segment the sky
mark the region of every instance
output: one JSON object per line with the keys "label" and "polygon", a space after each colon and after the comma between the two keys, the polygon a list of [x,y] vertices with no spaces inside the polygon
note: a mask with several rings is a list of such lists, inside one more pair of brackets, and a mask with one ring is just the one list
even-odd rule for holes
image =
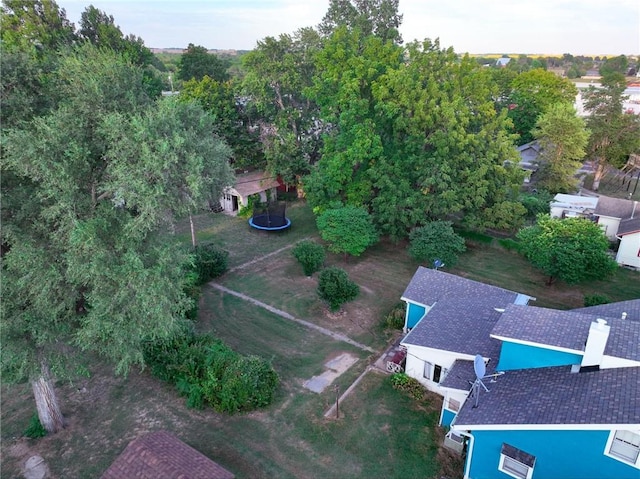
{"label": "sky", "polygon": [[[439,38],[441,47],[453,47],[457,53],[503,53],[601,55],[640,55],[640,0],[400,0],[399,8],[403,21],[400,31],[405,42]],[[57,0],[58,5],[65,9],[69,20],[78,25],[81,13],[90,4],[112,16],[125,35],[132,33],[142,38],[147,46],[153,48],[185,48],[190,43],[213,49],[252,50],[262,38],[294,33],[299,28],[317,26],[328,9],[329,0]]]}

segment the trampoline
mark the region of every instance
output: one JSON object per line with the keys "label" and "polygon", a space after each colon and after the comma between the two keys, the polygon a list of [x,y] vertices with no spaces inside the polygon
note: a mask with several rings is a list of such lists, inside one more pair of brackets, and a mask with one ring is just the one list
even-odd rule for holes
{"label": "trampoline", "polygon": [[285,216],[286,202],[278,202],[276,203],[268,203],[265,205],[260,205],[254,208],[253,215],[249,220],[250,226],[256,229],[266,231],[278,231],[287,229],[291,224],[290,219]]}

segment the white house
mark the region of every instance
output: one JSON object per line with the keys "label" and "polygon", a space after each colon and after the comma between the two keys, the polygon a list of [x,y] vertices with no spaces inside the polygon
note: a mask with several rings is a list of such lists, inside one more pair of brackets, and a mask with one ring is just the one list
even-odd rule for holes
{"label": "white house", "polygon": [[640,211],[638,211],[637,217],[621,221],[619,227],[617,236],[620,240],[618,251],[616,256],[616,260],[619,264],[636,268],[640,268]]}

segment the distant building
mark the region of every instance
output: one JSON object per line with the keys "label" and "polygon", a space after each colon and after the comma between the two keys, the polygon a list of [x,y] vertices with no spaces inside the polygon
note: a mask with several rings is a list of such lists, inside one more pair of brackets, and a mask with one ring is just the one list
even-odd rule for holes
{"label": "distant building", "polygon": [[511,60],[511,58],[509,57],[502,57],[498,59],[497,58],[495,66],[496,65],[498,67],[503,68],[507,66]]}

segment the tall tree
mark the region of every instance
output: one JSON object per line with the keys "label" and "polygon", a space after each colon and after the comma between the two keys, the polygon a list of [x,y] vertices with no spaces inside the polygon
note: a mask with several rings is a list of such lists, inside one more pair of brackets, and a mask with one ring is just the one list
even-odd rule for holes
{"label": "tall tree", "polygon": [[612,74],[603,78],[601,88],[592,86],[584,93],[585,109],[590,112],[587,121],[587,125],[591,132],[590,140],[588,146],[588,152],[594,159],[596,167],[592,189],[597,190],[608,165],[619,168],[626,162],[630,154],[640,152],[640,116],[623,112],[624,93],[626,86],[625,77],[620,74]]}
{"label": "tall tree", "polygon": [[16,50],[25,51],[36,48],[42,52],[58,50],[62,46],[70,46],[75,40],[74,25],[67,19],[65,10],[60,8],[54,0],[3,0],[0,18],[0,30],[3,52]]}
{"label": "tall tree", "polygon": [[184,81],[193,79],[200,80],[207,76],[214,80],[221,82],[227,81],[229,77],[227,70],[230,66],[228,61],[221,59],[216,54],[210,54],[206,48],[202,46],[196,46],[190,42],[187,49],[181,56],[178,66],[178,78]]}
{"label": "tall tree", "polygon": [[255,49],[243,57],[243,63],[246,73],[243,83],[243,89],[250,103],[256,107],[261,117],[260,125],[262,142],[268,170],[275,174],[281,175],[287,183],[298,183],[301,176],[309,172],[311,165],[318,160],[320,145],[320,133],[324,126],[318,122],[318,107],[305,93],[312,83],[315,72],[314,56],[320,48],[320,37],[314,30],[307,28],[296,31],[293,36],[282,34],[277,39],[269,37],[259,41]]}
{"label": "tall tree", "polygon": [[511,93],[508,100],[508,114],[514,124],[514,131],[519,135],[518,144],[522,145],[533,140],[532,132],[540,115],[546,112],[551,105],[558,103],[574,103],[577,93],[577,89],[573,83],[566,79],[559,77],[552,72],[541,69],[535,69],[518,74],[511,84]]}
{"label": "tall tree", "polygon": [[538,120],[533,133],[542,146],[540,158],[542,163],[538,173],[540,186],[548,191],[565,193],[574,191],[577,187],[576,172],[581,165],[581,160],[585,157],[589,134],[586,129],[584,120],[577,115],[573,105],[566,103],[559,103],[551,106]]}
{"label": "tall tree", "polygon": [[399,0],[330,0],[329,8],[318,28],[323,35],[329,36],[339,27],[344,26],[350,29],[359,29],[364,36],[374,35],[385,41],[389,40],[398,44],[402,44],[402,38],[399,32],[399,28],[402,22],[402,15],[398,13]]}
{"label": "tall tree", "polygon": [[2,169],[19,180],[3,193],[2,218],[3,268],[2,335],[2,368],[4,380],[31,380],[41,422],[52,433],[64,426],[51,380],[72,375],[77,349],[95,350],[115,363],[117,372],[126,372],[133,364],[143,364],[142,347],[145,341],[168,337],[178,330],[192,301],[185,295],[187,252],[161,234],[177,215],[183,215],[206,198],[205,191],[215,196],[217,185],[211,175],[224,178],[224,146],[213,142],[211,119],[192,105],[161,104],[156,111],[143,89],[142,72],[113,53],[87,45],[63,58],[55,79],[64,99],[52,112],[6,133]]}

